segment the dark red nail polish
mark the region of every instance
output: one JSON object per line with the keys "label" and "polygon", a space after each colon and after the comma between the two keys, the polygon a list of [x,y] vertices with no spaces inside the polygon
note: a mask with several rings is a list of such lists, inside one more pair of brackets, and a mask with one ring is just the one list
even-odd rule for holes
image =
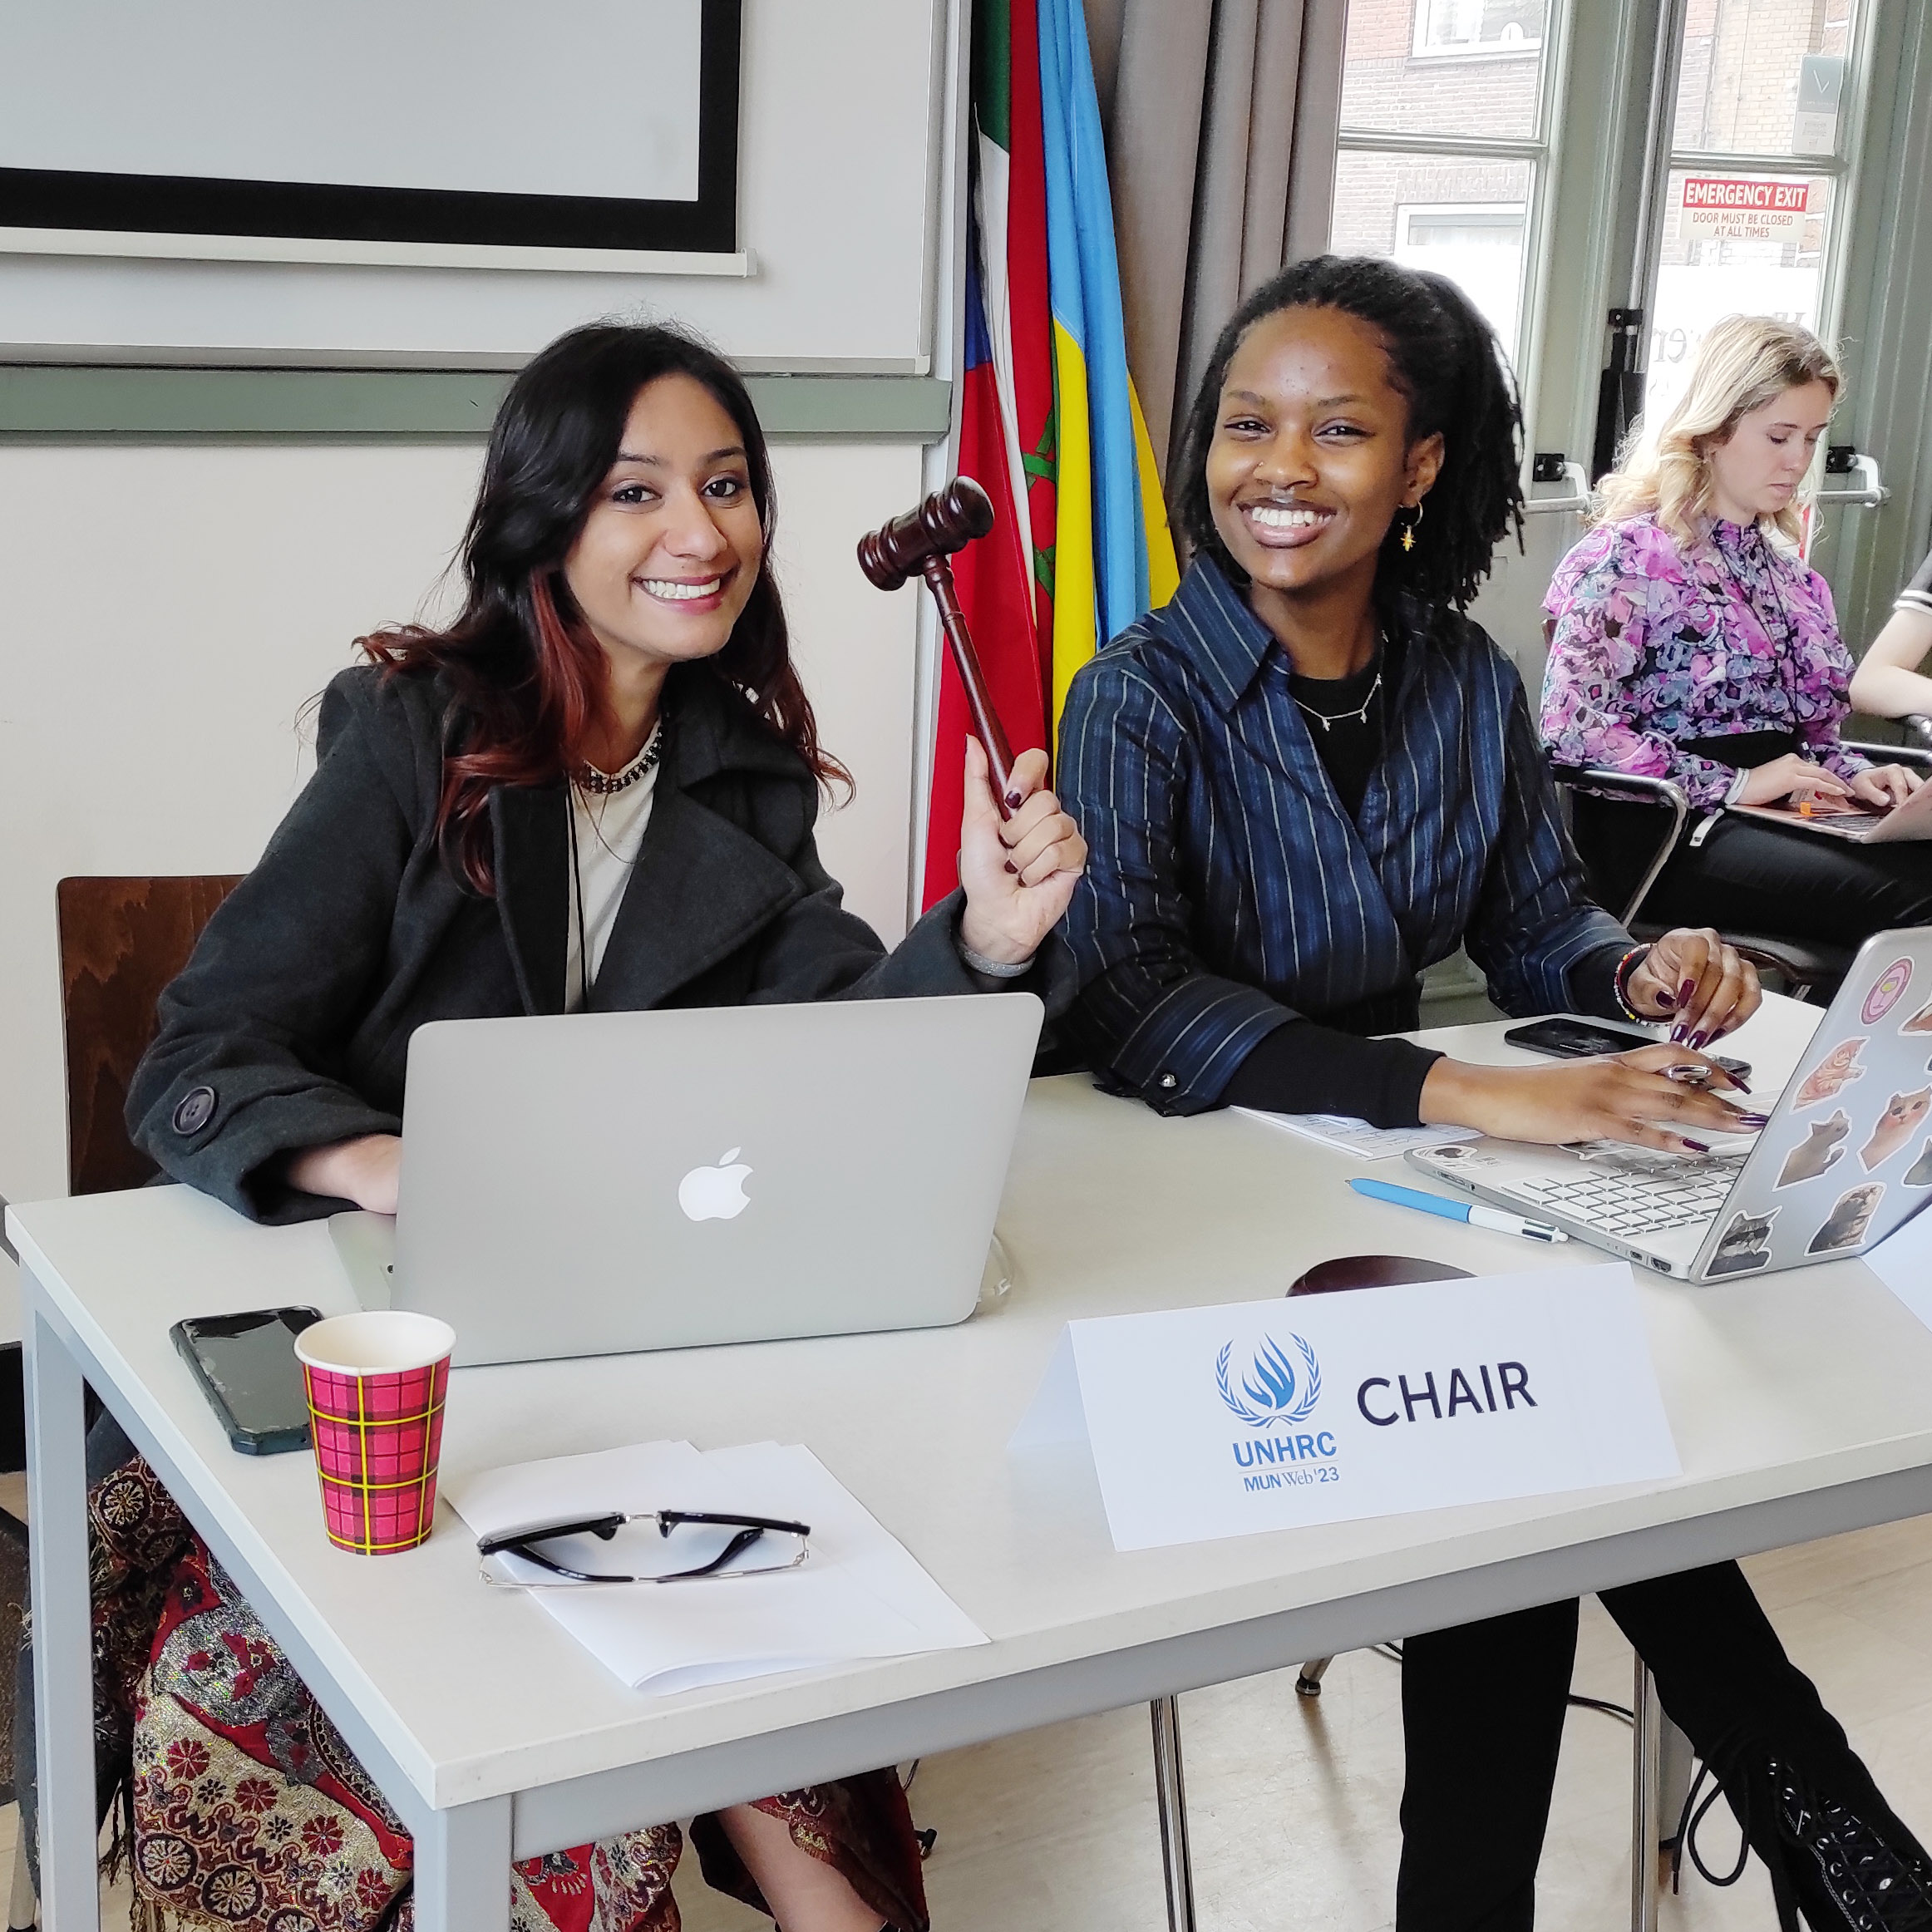
{"label": "dark red nail polish", "polygon": [[1018,869],[1010,860],[1004,862],[1004,870],[1008,874],[1018,876]]}
{"label": "dark red nail polish", "polygon": [[1737,1117],[1741,1124],[1755,1128],[1761,1128],[1768,1124],[1771,1116],[1767,1114],[1754,1113],[1740,1113]]}
{"label": "dark red nail polish", "polygon": [[1709,1145],[1686,1136],[1683,1137],[1683,1146],[1701,1154],[1708,1154],[1710,1151]]}
{"label": "dark red nail polish", "polygon": [[1005,802],[1010,809],[1018,809],[1024,801],[1023,795],[1016,789],[1006,793]]}
{"label": "dark red nail polish", "polygon": [[1693,1051],[1701,1050],[1706,1043],[1708,1037],[1705,1031],[1700,1030],[1691,1035],[1688,1043]]}
{"label": "dark red nail polish", "polygon": [[1695,990],[1695,980],[1687,978],[1681,985],[1678,995],[1678,1004],[1688,1003]]}
{"label": "dark red nail polish", "polygon": [[1674,998],[1668,993],[1660,993],[1658,997],[1659,1005],[1667,1012],[1675,1010],[1678,1003]]}
{"label": "dark red nail polish", "polygon": [[1687,1039],[1687,1028],[1683,1024],[1680,1023],[1673,1029],[1670,1037],[1670,1043],[1684,1044]]}

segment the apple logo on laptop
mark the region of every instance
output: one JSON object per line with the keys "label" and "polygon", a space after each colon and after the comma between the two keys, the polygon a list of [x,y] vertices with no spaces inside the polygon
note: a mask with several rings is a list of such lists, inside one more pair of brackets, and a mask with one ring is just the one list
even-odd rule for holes
{"label": "apple logo on laptop", "polygon": [[732,1220],[750,1204],[742,1187],[745,1178],[752,1170],[737,1159],[741,1150],[735,1146],[722,1155],[717,1166],[697,1167],[687,1173],[679,1184],[678,1198],[682,1211],[693,1222],[712,1219]]}

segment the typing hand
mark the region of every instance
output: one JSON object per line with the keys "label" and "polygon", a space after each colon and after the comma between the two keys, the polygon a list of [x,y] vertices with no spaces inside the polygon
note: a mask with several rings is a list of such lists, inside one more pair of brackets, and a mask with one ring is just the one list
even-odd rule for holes
{"label": "typing hand", "polygon": [[[1422,1089],[1420,1116],[1424,1124],[1467,1125],[1496,1137],[1550,1145],[1599,1139],[1619,1141],[1670,1151],[1708,1152],[1708,1146],[1698,1134],[1752,1132],[1765,1125],[1767,1116],[1740,1110],[1708,1090],[1712,1085],[1737,1088],[1738,1083],[1703,1056],[1682,1047],[1658,1044],[1618,1055],[1535,1067],[1481,1067],[1442,1058],[1432,1066]],[[1687,1081],[1682,1072],[1693,1067],[1702,1077]]]}
{"label": "typing hand", "polygon": [[1851,800],[1852,786],[1822,766],[1795,754],[1787,754],[1750,770],[1736,802],[1762,806],[1783,801],[1801,808],[1808,805],[1814,810],[1841,810]]}
{"label": "typing hand", "polygon": [[1762,994],[1756,969],[1711,929],[1678,929],[1663,935],[1629,974],[1625,992],[1632,1008],[1646,1017],[1673,1022],[1673,1041],[1700,1048],[1742,1025],[1761,1004]]}
{"label": "typing hand", "polygon": [[1904,803],[1924,781],[1919,775],[1903,765],[1880,766],[1855,775],[1850,781],[1856,799],[1884,811]]}
{"label": "typing hand", "polygon": [[1043,789],[1047,755],[1037,748],[1020,754],[1012,770],[1008,797],[1013,816],[1003,824],[992,794],[987,756],[977,738],[968,736],[959,874],[966,897],[959,936],[969,949],[999,964],[1017,964],[1028,959],[1064,914],[1087,859],[1087,843],[1052,792]]}

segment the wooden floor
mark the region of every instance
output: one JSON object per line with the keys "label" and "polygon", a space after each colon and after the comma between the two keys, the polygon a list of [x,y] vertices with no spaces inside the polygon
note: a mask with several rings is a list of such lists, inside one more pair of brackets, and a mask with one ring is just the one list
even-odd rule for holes
{"label": "wooden floor", "polygon": [[[1338,1658],[1318,1701],[1298,1698],[1288,1672],[1189,1694],[1181,1703],[1197,1894],[1203,1932],[1365,1932],[1391,1925],[1401,1783],[1398,1666],[1375,1653]],[[1145,1706],[925,1760],[910,1794],[918,1823],[939,1831],[926,1877],[937,1932],[1161,1932],[1165,1920]],[[1899,1811],[1932,1836],[1932,1517],[1753,1559],[1747,1567],[1795,1659],[1811,1673]],[[1539,1932],[1614,1932],[1627,1923],[1630,1760],[1629,1727],[1602,1714],[1571,1710],[1540,1881]],[[1735,1888],[1720,1891],[1687,1872],[1683,1895],[1663,1901],[1665,1932],[1771,1932],[1776,1923],[1767,1884],[1754,1865]],[[1628,1703],[1633,1660],[1614,1628],[1593,1602],[1585,1605],[1575,1688]],[[688,1932],[752,1932],[767,1922],[707,1890],[688,1859],[678,1886]],[[1706,1823],[1706,1861],[1723,1870],[1736,1851],[1736,1830],[1721,1806]],[[0,1875],[9,1870],[17,1814],[0,1809]],[[106,1926],[126,1924],[126,1894],[103,1902]]]}

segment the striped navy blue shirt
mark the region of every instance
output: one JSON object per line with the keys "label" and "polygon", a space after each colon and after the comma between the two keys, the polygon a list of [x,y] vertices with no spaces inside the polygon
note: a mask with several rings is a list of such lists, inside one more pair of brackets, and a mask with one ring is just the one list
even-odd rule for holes
{"label": "striped navy blue shirt", "polygon": [[1560,822],[1518,673],[1479,624],[1406,599],[1394,607],[1382,756],[1354,820],[1339,802],[1288,685],[1288,655],[1211,559],[1195,559],[1171,603],[1132,624],[1077,674],[1061,722],[1056,786],[1091,847],[1065,925],[1082,984],[1074,1028],[1101,1072],[1166,1112],[1191,1113],[1215,1105],[1241,1061],[1272,1031],[1304,1016],[1365,1034],[1416,1026],[1422,970],[1466,944],[1498,1006],[1516,1016],[1570,1008],[1571,967],[1631,943],[1614,919],[1587,901],[1581,872]]}

